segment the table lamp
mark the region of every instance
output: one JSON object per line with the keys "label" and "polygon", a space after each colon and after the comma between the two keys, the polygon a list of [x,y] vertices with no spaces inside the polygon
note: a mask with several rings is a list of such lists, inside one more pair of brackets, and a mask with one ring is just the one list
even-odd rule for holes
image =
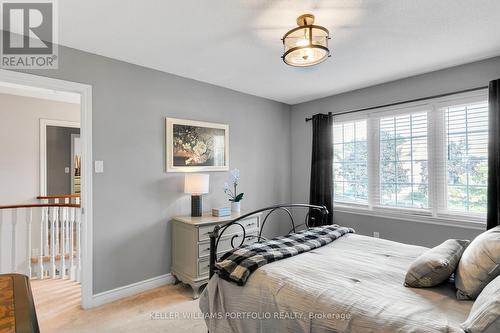
{"label": "table lamp", "polygon": [[209,192],[209,174],[186,174],[184,184],[184,192],[187,194],[191,194],[191,216],[196,217],[202,216],[202,199],[201,195]]}

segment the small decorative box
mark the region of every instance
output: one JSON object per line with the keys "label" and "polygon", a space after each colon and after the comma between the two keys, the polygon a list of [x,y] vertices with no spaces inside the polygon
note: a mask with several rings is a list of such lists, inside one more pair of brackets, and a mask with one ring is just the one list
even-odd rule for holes
{"label": "small decorative box", "polygon": [[212,216],[220,217],[224,216],[228,216],[231,215],[231,211],[230,207],[224,207],[220,208],[213,208],[212,211]]}

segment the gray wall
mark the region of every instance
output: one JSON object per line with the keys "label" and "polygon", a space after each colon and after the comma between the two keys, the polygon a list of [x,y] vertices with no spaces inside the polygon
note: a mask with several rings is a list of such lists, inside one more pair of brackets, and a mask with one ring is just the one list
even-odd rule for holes
{"label": "gray wall", "polygon": [[[183,193],[183,174],[165,173],[165,117],[172,117],[230,124],[230,168],[239,168],[241,172],[241,190],[246,193],[241,208],[247,210],[275,203],[290,201],[290,113],[287,105],[115,60],[67,48],[60,47],[59,70],[38,70],[31,73],[93,85],[93,156],[95,160],[104,160],[104,174],[94,174],[93,184],[94,230],[93,284],[94,294],[168,273],[171,265],[170,221],[172,216],[190,214],[190,197]],[[223,183],[227,177],[227,172],[212,172],[210,180],[210,194],[204,197],[204,206],[208,208],[227,204],[223,191]]]}
{"label": "gray wall", "polygon": [[[292,152],[292,202],[308,201],[311,146],[311,124],[304,121],[305,118],[317,113],[337,112],[380,105],[483,86],[487,85],[490,80],[500,78],[500,56],[491,59],[421,75],[328,97],[292,106],[291,132]],[[355,227],[360,234],[372,235],[374,231],[379,231],[381,237],[402,242],[424,245],[433,246],[449,238],[473,238],[481,231],[469,229],[443,226],[398,220],[385,219],[347,213],[337,213],[335,217],[337,223]]]}
{"label": "gray wall", "polygon": [[47,195],[58,195],[71,194],[71,169],[70,173],[65,173],[65,167],[71,168],[71,144],[72,146],[71,135],[80,133],[80,128],[75,128],[52,126],[47,126],[46,134],[47,142],[46,150],[47,156]]}

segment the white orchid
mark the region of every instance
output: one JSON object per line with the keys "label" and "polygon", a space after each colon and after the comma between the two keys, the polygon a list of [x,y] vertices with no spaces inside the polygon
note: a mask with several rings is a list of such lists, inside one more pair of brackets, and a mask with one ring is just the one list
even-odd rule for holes
{"label": "white orchid", "polygon": [[240,170],[238,169],[234,169],[230,171],[231,178],[230,179],[231,182],[234,187],[234,193],[231,189],[229,183],[227,182],[224,183],[224,192],[230,197],[229,201],[236,202],[237,202],[241,201],[243,197],[243,193],[241,193],[237,194],[237,187],[240,176]]}
{"label": "white orchid", "polygon": [[233,183],[236,182],[236,184],[239,180],[240,176],[240,170],[238,169],[234,169],[230,171],[230,173],[232,177],[232,181]]}

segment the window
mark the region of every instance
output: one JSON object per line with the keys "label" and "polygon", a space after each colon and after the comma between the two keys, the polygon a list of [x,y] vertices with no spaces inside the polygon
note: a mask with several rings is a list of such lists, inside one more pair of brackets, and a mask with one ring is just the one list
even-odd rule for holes
{"label": "window", "polygon": [[487,201],[487,168],[488,112],[487,96],[485,92],[475,92],[400,106],[396,108],[381,109],[362,114],[355,114],[356,118],[335,117],[333,130],[334,142],[334,199],[337,206],[352,207],[374,211],[427,216],[431,218],[454,219],[459,216],[468,221],[484,221]]}
{"label": "window", "polygon": [[427,144],[427,112],[421,112],[380,118],[380,124],[380,205],[400,207],[428,208],[428,171],[427,162],[428,157]]}
{"label": "window", "polygon": [[360,121],[349,122],[334,124],[334,195],[337,201],[341,202],[362,203],[367,203],[368,195],[367,156],[367,124],[365,119]]}
{"label": "window", "polygon": [[474,212],[485,213],[487,201],[487,179],[488,109],[487,103],[477,103],[467,105],[444,107],[445,116],[447,157],[447,208],[451,211]]}

